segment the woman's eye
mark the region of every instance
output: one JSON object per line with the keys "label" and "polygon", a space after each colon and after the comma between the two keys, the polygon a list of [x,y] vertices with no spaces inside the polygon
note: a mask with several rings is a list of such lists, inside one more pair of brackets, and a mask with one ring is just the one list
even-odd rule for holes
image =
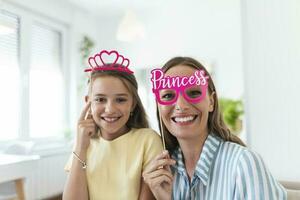
{"label": "woman's eye", "polygon": [[202,94],[203,93],[199,90],[190,90],[192,91],[188,91],[187,94],[189,97],[194,98],[200,97]]}
{"label": "woman's eye", "polygon": [[163,94],[161,98],[164,100],[172,100],[175,96],[175,94],[171,93],[166,93],[168,94]]}
{"label": "woman's eye", "polygon": [[118,98],[117,97],[116,102],[121,103],[126,102],[128,100],[125,98]]}

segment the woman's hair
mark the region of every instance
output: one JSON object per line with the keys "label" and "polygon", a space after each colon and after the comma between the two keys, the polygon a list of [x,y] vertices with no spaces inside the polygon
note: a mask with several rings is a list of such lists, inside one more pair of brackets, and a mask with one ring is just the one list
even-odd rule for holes
{"label": "woman's hair", "polygon": [[[176,57],[169,60],[162,68],[165,74],[169,69],[175,66],[182,65],[189,66],[198,70],[204,70],[207,76],[209,76],[208,84],[208,88],[209,94],[215,93],[213,94],[214,101],[214,107],[213,111],[209,113],[207,125],[208,125],[208,134],[214,134],[227,141],[233,142],[245,146],[245,144],[236,136],[232,134],[224,122],[223,117],[220,111],[219,106],[217,93],[212,79],[210,75],[203,65],[195,59],[188,57]],[[171,153],[175,150],[179,144],[175,136],[170,133],[162,121],[162,127],[164,130],[164,134],[166,143],[166,147]],[[159,124],[159,128],[161,129],[159,117],[158,108],[157,109],[157,116]]]}
{"label": "woman's hair", "polygon": [[[128,90],[132,96],[134,105],[133,103],[134,108],[126,124],[127,128],[148,128],[149,126],[146,113],[141,101],[141,100],[138,94],[138,84],[134,75],[125,72],[114,70],[99,70],[91,72],[88,82],[88,95],[90,95],[92,90],[92,84],[95,79],[101,77],[106,77],[108,76],[117,78],[121,80],[124,85]],[[114,67],[122,67],[118,64],[114,64]]]}

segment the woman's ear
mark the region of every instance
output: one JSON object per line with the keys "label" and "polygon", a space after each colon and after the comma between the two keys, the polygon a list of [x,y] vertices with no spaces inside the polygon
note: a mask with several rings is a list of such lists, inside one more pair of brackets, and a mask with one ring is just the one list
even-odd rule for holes
{"label": "woman's ear", "polygon": [[213,112],[214,111],[215,99],[215,92],[211,92],[213,93],[209,95],[209,112]]}

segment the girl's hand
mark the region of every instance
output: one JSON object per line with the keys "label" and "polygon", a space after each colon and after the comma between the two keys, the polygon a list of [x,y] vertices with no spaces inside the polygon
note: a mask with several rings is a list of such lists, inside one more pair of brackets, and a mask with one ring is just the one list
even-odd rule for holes
{"label": "girl's hand", "polygon": [[155,158],[151,162],[146,168],[143,173],[143,177],[146,184],[147,183],[153,194],[157,200],[171,200],[172,192],[173,180],[173,176],[170,169],[170,165],[175,165],[176,161],[172,159],[170,159],[169,152],[165,151],[159,155]]}
{"label": "girl's hand", "polygon": [[90,139],[93,135],[97,133],[97,126],[94,121],[92,117],[91,110],[90,111],[91,102],[88,102],[85,106],[82,112],[78,121],[77,128],[77,136],[76,141],[75,152],[79,155],[85,156],[85,155],[90,143]]}

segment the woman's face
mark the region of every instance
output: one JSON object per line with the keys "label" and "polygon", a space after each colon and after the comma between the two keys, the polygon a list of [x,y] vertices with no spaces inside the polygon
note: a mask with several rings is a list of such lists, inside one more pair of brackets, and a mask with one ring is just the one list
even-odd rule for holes
{"label": "woman's face", "polygon": [[[167,128],[171,134],[175,136],[179,140],[192,139],[200,135],[207,134],[207,124],[209,112],[212,112],[214,107],[214,102],[213,95],[210,95],[208,91],[203,100],[199,102],[194,104],[187,101],[180,92],[177,100],[174,104],[170,105],[159,105],[159,109],[161,113],[162,119]],[[171,76],[169,77],[178,76],[184,76],[191,77],[195,72],[197,70],[189,66],[183,65],[178,65],[169,69],[165,74],[165,76]]]}
{"label": "woman's face", "polygon": [[132,96],[122,81],[118,78],[110,76],[105,76],[103,77],[98,77],[92,82],[91,95],[90,97],[92,102],[91,107],[93,118],[95,122],[101,130],[101,134],[103,138],[108,140],[112,140],[122,135],[128,131],[126,124],[130,116],[130,113],[133,109],[133,100]]}

